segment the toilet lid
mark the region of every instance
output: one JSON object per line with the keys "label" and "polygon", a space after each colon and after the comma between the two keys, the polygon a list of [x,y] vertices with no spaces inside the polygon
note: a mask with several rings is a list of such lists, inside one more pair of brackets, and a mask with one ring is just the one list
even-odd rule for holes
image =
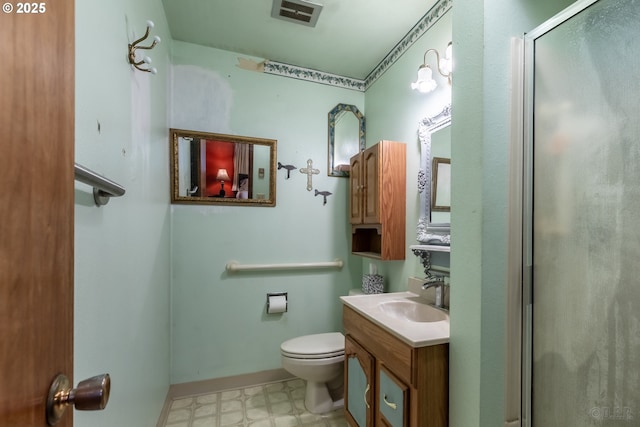
{"label": "toilet lid", "polygon": [[281,351],[282,355],[293,358],[310,359],[325,358],[339,356],[344,354],[344,335],[338,331],[331,333],[327,333],[308,335],[294,338],[286,341],[281,344]]}

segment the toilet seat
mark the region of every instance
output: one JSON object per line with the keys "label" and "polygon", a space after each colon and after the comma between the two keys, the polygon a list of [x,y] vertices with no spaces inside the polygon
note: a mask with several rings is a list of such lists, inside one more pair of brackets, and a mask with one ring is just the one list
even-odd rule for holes
{"label": "toilet seat", "polygon": [[286,341],[281,344],[281,352],[282,356],[298,359],[323,359],[342,356],[344,355],[344,335],[339,332],[315,334],[298,337]]}

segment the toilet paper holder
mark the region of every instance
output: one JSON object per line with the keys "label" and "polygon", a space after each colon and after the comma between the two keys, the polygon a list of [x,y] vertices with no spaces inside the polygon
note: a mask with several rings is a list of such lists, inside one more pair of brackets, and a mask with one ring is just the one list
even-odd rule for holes
{"label": "toilet paper holder", "polygon": [[[280,292],[278,293],[267,293],[266,312],[268,313],[272,313],[271,306],[270,308],[271,298],[274,297],[284,297],[285,301],[285,307],[283,312],[287,312],[288,310],[288,293],[286,292]],[[279,311],[275,312],[273,313],[282,313]]]}

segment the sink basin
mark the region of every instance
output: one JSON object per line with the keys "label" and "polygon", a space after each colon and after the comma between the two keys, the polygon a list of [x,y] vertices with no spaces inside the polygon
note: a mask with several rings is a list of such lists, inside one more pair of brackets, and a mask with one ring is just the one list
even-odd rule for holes
{"label": "sink basin", "polygon": [[340,297],[344,305],[391,333],[414,348],[440,344],[449,342],[449,313],[432,306],[416,292],[401,292],[344,296]]}
{"label": "sink basin", "polygon": [[425,303],[412,300],[405,300],[403,301],[392,301],[382,302],[377,306],[382,312],[391,317],[401,320],[405,320],[413,322],[435,322],[447,320],[447,317],[445,313]]}

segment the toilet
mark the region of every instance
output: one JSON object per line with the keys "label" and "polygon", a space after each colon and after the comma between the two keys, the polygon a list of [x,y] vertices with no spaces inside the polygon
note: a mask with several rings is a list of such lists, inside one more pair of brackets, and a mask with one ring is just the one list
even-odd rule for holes
{"label": "toilet", "polygon": [[288,372],[306,381],[305,400],[305,406],[308,411],[315,414],[322,414],[345,406],[343,397],[344,391],[343,369],[344,353],[344,335],[339,332],[333,332],[301,336],[286,341],[281,344],[281,353],[282,367]]}

